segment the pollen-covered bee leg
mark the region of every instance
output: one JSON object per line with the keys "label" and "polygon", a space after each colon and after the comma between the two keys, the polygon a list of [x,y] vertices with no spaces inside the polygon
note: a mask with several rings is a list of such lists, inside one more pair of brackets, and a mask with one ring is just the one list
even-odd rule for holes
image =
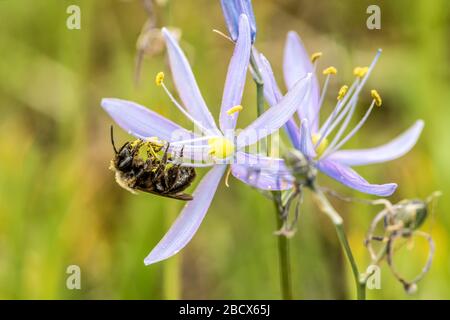
{"label": "pollen-covered bee leg", "polygon": [[[172,181],[170,186],[168,186],[169,191],[172,191],[179,187],[178,186],[177,181],[179,180],[180,174],[180,168],[182,164],[182,161],[177,161],[184,156],[183,155],[184,146],[182,146],[179,156],[175,159],[174,164],[171,170],[172,173],[174,170],[175,174],[174,179],[171,179],[171,182]],[[167,178],[170,178],[170,176],[168,175],[169,177]]]}
{"label": "pollen-covered bee leg", "polygon": [[148,142],[146,143],[147,149],[147,157],[149,158],[153,157],[157,159],[158,158],[157,154],[155,150],[150,142]]}
{"label": "pollen-covered bee leg", "polygon": [[178,157],[180,161],[179,162],[180,166],[181,165],[184,155],[184,144],[181,149]]}
{"label": "pollen-covered bee leg", "polygon": [[155,172],[155,179],[158,179],[163,176],[161,174],[163,173],[167,163],[168,157],[168,150],[169,152],[170,143],[167,143],[167,145],[162,158]]}

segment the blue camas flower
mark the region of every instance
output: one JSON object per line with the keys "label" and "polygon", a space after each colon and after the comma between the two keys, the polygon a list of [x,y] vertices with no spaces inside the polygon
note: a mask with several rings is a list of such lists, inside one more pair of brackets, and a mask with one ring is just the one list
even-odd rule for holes
{"label": "blue camas flower", "polygon": [[[285,126],[294,146],[310,159],[320,171],[343,184],[361,192],[381,196],[389,196],[396,190],[397,184],[391,183],[378,185],[369,183],[350,167],[384,162],[398,158],[408,152],[415,144],[424,126],[424,122],[420,119],[406,131],[385,145],[367,149],[347,150],[340,149],[358,132],[368,118],[374,107],[381,106],[381,98],[376,90],[371,90],[372,102],[362,118],[354,128],[344,135],[354,114],[360,93],[375,65],[382,50],[378,51],[373,61],[369,67],[358,67],[354,69],[355,79],[351,86],[343,85],[339,91],[335,108],[323,123],[319,126],[319,112],[323,102],[330,78],[338,71],[333,67],[326,68],[323,73],[326,77],[321,94],[316,74],[314,74],[316,67],[316,61],[322,53],[315,53],[310,57],[307,53],[298,34],[289,31],[285,48],[283,65],[284,77],[287,88],[292,88],[296,81],[308,73],[313,73],[310,91],[304,101],[298,103],[298,115],[300,119],[300,129],[292,118]],[[270,64],[263,55],[255,52],[256,60],[264,79],[264,93],[269,105],[276,105],[283,96],[275,80]]]}
{"label": "blue camas flower", "polygon": [[[229,66],[224,89],[218,128],[201,94],[187,59],[177,42],[167,29],[162,30],[167,48],[173,79],[183,104],[178,103],[164,84],[164,73],[159,73],[156,78],[156,83],[163,88],[177,108],[200,130],[200,134],[185,129],[156,113],[133,102],[117,99],[106,98],[102,100],[102,106],[118,125],[131,134],[145,140],[155,136],[170,143],[171,152],[183,150],[183,162],[187,158],[185,165],[203,167],[211,167],[210,171],[203,177],[193,194],[193,200],[187,203],[169,231],[144,260],[147,265],[169,258],[181,250],[191,239],[198,229],[210,205],[220,181],[226,170],[228,164],[237,171],[232,173],[238,176],[241,169],[252,170],[263,168],[277,168],[278,163],[282,168],[282,160],[243,152],[244,147],[252,145],[276,131],[286,123],[296,111],[298,102],[303,100],[309,89],[312,74],[307,74],[294,85],[290,91],[267,111],[238,134],[235,130],[238,113],[242,110],[241,103],[251,49],[251,32],[247,15],[241,15],[239,21],[239,34]],[[263,174],[258,181],[258,187],[269,190],[288,188],[289,185],[280,183],[280,179],[266,179]],[[272,169],[275,178],[277,170]]]}
{"label": "blue camas flower", "polygon": [[251,34],[251,41],[253,45],[256,37],[256,24],[252,6],[251,0],[221,0],[222,7],[225,20],[228,30],[233,41],[236,41],[238,37],[239,27],[239,18],[241,14],[245,14],[249,19]]}

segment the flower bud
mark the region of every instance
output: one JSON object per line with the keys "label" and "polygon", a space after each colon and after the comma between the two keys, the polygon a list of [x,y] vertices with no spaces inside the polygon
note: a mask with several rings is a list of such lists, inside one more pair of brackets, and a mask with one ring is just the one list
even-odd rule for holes
{"label": "flower bud", "polygon": [[427,207],[427,203],[421,200],[416,199],[408,200],[410,199],[399,202],[395,207],[395,220],[403,222],[404,228],[410,231],[416,230],[422,225],[425,220],[427,216],[428,211]]}
{"label": "flower bud", "polygon": [[233,41],[236,41],[238,37],[239,27],[239,18],[241,14],[247,15],[250,24],[251,36],[251,41],[253,45],[256,35],[256,24],[251,2],[251,0],[221,0],[222,7],[225,20],[228,29],[231,37]]}

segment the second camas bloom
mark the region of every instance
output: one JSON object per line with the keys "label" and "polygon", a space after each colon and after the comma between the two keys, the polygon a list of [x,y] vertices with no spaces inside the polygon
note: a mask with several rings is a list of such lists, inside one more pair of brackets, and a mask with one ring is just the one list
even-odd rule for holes
{"label": "second camas bloom", "polygon": [[[372,102],[362,118],[355,127],[345,134],[356,109],[361,91],[381,54],[379,50],[370,66],[355,68],[354,72],[356,79],[350,87],[342,86],[338,94],[335,108],[322,124],[319,123],[319,112],[324,100],[330,77],[338,71],[333,67],[326,68],[323,72],[326,77],[321,94],[319,84],[315,74],[316,62],[322,53],[316,53],[309,57],[298,35],[294,32],[289,32],[287,39],[284,55],[283,69],[285,82],[288,89],[293,87],[296,81],[308,73],[313,73],[311,89],[304,101],[298,103],[298,115],[300,119],[300,129],[292,118],[286,125],[287,132],[295,148],[299,150],[310,159],[319,170],[334,179],[351,188],[364,193],[382,196],[390,196],[396,189],[398,185],[394,183],[380,184],[372,184],[368,182],[350,167],[376,163],[380,163],[395,159],[407,153],[415,144],[424,126],[424,122],[420,119],[406,131],[388,143],[374,148],[351,150],[345,150],[341,149],[359,130],[367,120],[374,107],[381,106],[381,97],[375,90],[371,90]],[[264,92],[269,105],[276,105],[283,96],[276,82],[270,65],[266,58],[255,51],[256,61],[264,79]]]}
{"label": "second camas bloom", "polygon": [[[165,85],[163,72],[157,75],[156,83],[163,87],[175,105],[202,133],[197,134],[182,127],[154,112],[133,102],[108,98],[102,100],[102,106],[109,114],[124,130],[138,138],[146,140],[155,137],[170,143],[171,152],[179,153],[182,148],[187,166],[212,167],[202,179],[193,194],[193,200],[188,202],[170,229],[163,238],[144,260],[145,264],[151,264],[168,258],[179,252],[191,239],[198,229],[210,205],[219,183],[229,164],[238,171],[243,168],[252,170],[274,166],[281,160],[246,153],[242,149],[255,143],[276,131],[286,123],[296,111],[298,102],[303,100],[310,87],[311,74],[307,74],[295,84],[289,92],[275,105],[237,134],[235,130],[238,113],[242,110],[241,102],[251,50],[251,29],[246,15],[241,15],[239,21],[239,32],[233,56],[230,62],[224,88],[218,127],[204,101],[186,57],[176,41],[167,29],[162,30],[166,42],[169,59],[175,85],[182,101],[182,105],[176,101]],[[258,182],[261,188],[270,190],[281,189],[280,185],[271,180],[265,181],[264,177]]]}

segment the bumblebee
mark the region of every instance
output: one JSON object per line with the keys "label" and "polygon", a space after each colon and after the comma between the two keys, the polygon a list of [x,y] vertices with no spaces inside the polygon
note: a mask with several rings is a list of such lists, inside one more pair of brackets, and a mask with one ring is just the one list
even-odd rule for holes
{"label": "bumblebee", "polygon": [[[186,201],[193,200],[192,196],[183,192],[186,188],[190,186],[196,175],[195,169],[191,167],[185,167],[178,163],[174,163],[173,159],[169,154],[170,143],[167,143],[162,156],[157,155],[164,148],[164,144],[157,142],[144,141],[140,139],[130,142],[126,142],[118,151],[115,145],[113,134],[113,128],[111,125],[111,141],[115,155],[111,163],[110,169],[115,172],[116,182],[125,189],[135,194],[139,191],[145,192],[165,197]],[[143,147],[147,148],[147,156],[145,160],[141,155]],[[184,156],[181,149],[180,157]]]}

